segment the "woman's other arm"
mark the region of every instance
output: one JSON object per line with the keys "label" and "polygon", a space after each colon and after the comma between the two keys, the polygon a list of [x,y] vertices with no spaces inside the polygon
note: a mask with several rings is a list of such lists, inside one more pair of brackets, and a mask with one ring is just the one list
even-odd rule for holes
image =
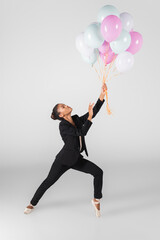
{"label": "woman's other arm", "polygon": [[65,123],[60,122],[59,128],[61,136],[65,135],[76,136],[85,136],[87,133],[89,129],[93,123],[88,119],[87,119],[80,129],[72,127]]}
{"label": "woman's other arm", "polygon": [[[94,107],[93,108],[93,114],[92,118],[94,118],[99,111],[105,100],[106,99],[100,100],[100,99],[99,97]],[[84,123],[89,116],[89,112],[87,112],[87,113],[81,116],[80,115],[80,120]]]}
{"label": "woman's other arm", "polygon": [[[105,96],[105,91],[107,88],[106,84],[104,83],[101,88],[101,92],[99,97],[94,107],[93,108],[93,114],[92,118],[94,118],[99,111],[103,104],[105,100],[104,98]],[[85,113],[84,115],[80,116],[80,120],[84,123],[89,116],[89,112]]]}

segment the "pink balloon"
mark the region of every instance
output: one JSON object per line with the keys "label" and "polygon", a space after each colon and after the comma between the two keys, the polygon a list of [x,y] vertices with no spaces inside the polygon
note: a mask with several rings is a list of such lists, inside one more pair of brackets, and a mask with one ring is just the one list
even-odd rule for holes
{"label": "pink balloon", "polygon": [[109,43],[105,41],[103,43],[98,49],[101,53],[105,54],[110,47]]}
{"label": "pink balloon", "polygon": [[111,62],[112,62],[114,56],[116,55],[112,50],[109,43],[105,41],[104,41],[102,45],[98,48],[99,52],[99,54],[101,58],[105,64],[105,65],[110,63]]}
{"label": "pink balloon", "polygon": [[104,38],[107,42],[110,42],[116,40],[117,36],[118,38],[122,30],[122,24],[120,18],[115,15],[110,15],[106,17],[105,17],[102,22],[101,25],[101,33]]}
{"label": "pink balloon", "polygon": [[138,32],[132,31],[131,33],[130,31],[131,39],[131,43],[129,47],[126,51],[127,51],[133,54],[137,53],[141,48],[143,43],[143,39],[141,34]]}
{"label": "pink balloon", "polygon": [[113,52],[112,51],[112,50],[108,52],[108,55],[104,54],[101,52],[99,52],[99,54],[101,58],[105,65],[106,65],[112,62],[113,61],[116,54]]}

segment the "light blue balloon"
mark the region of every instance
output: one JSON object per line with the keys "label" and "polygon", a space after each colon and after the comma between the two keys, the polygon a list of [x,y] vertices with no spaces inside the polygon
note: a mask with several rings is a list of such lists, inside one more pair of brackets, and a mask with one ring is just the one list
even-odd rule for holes
{"label": "light blue balloon", "polygon": [[120,36],[114,41],[110,42],[110,46],[113,52],[117,54],[118,54],[125,51],[130,46],[131,42],[131,37],[129,32],[123,29],[122,30]]}
{"label": "light blue balloon", "polygon": [[101,23],[103,20],[105,18],[110,15],[114,15],[118,17],[120,17],[120,14],[116,7],[115,7],[112,5],[106,5],[102,7],[98,12],[97,21]]}
{"label": "light blue balloon", "polygon": [[103,44],[104,40],[103,36],[102,36],[100,28],[101,24],[97,22],[94,22],[92,23],[88,26],[84,32],[84,40],[87,46],[88,45],[90,47],[94,48],[98,48]]}
{"label": "light blue balloon", "polygon": [[89,56],[86,56],[81,54],[82,57],[84,61],[92,65],[96,62],[99,56],[99,52],[98,49],[94,49],[93,53]]}

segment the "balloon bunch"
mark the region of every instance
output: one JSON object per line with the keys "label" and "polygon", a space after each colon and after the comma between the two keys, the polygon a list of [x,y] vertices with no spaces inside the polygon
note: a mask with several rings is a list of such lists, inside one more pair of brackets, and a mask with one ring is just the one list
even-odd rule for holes
{"label": "balloon bunch", "polygon": [[[76,48],[80,53],[84,61],[90,64],[96,71],[100,80],[104,82],[108,81],[108,78],[111,69],[113,69],[114,74],[110,79],[114,76],[116,76],[131,69],[134,63],[134,54],[138,52],[141,48],[143,43],[142,35],[138,32],[133,30],[134,25],[133,18],[130,14],[126,12],[120,13],[117,8],[111,5],[104,5],[99,11],[97,17],[97,22],[92,23],[82,32],[76,37]],[[111,114],[111,110],[109,109],[108,100],[107,90],[106,89],[107,109],[108,114]],[[99,73],[94,65],[97,60],[99,67]],[[99,61],[99,56],[101,60],[101,64]]]}

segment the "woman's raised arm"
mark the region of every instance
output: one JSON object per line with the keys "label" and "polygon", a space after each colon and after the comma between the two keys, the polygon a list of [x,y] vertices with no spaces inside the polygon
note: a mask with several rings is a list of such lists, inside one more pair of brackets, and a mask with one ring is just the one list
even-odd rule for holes
{"label": "woman's raised arm", "polygon": [[[101,92],[99,97],[94,107],[93,108],[93,114],[92,118],[94,118],[99,111],[105,100],[104,98],[105,96],[105,92],[107,89],[106,83],[103,83],[101,88]],[[84,115],[80,116],[80,120],[84,123],[88,117],[89,116],[89,112],[85,113]]]}
{"label": "woman's raised arm", "polygon": [[[94,118],[99,111],[105,100],[104,98],[101,102],[100,98],[99,97],[96,103],[93,108],[93,114],[92,118]],[[84,123],[88,117],[89,116],[89,112],[85,113],[84,115],[80,116],[80,120]]]}

